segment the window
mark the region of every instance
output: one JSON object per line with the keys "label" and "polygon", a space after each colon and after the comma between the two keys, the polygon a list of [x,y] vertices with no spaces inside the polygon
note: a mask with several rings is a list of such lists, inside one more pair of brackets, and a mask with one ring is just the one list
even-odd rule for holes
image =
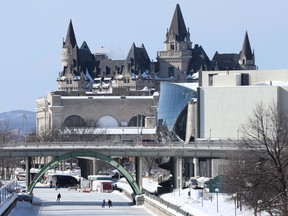
{"label": "window", "polygon": [[173,50],[175,49],[174,42],[171,42],[170,45],[170,49]]}
{"label": "window", "polygon": [[174,77],[174,67],[169,67],[168,70],[168,78],[173,77]]}

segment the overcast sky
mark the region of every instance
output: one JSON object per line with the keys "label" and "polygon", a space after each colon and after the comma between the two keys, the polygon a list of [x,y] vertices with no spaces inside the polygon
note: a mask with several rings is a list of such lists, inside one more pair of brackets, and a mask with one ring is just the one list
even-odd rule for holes
{"label": "overcast sky", "polygon": [[157,51],[162,50],[166,32],[170,25],[176,4],[179,3],[187,28],[189,28],[193,45],[198,44],[202,46],[211,60],[216,50],[221,53],[237,53],[241,50],[246,29],[250,39],[251,47],[255,50],[256,64],[260,69],[279,69],[288,68],[288,0],[273,1],[269,0],[244,0],[240,2],[228,0],[204,0],[200,1],[186,0],[147,0],[143,1],[135,0],[85,0],[81,1],[69,0],[32,0],[22,1],[10,0],[0,2],[1,11],[0,16],[0,32],[1,50],[0,54],[1,94],[0,112],[21,109],[34,111],[37,98],[45,96],[47,92],[58,89],[56,79],[61,67],[60,59],[62,42],[66,35],[70,18],[72,20],[78,45],[80,46],[85,40],[93,53],[103,46],[112,59],[124,59],[134,41],[137,47],[144,44],[151,59],[155,60]]}

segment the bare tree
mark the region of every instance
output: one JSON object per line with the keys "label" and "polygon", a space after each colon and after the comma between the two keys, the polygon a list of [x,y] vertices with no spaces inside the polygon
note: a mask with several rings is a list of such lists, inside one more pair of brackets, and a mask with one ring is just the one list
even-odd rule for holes
{"label": "bare tree", "polygon": [[255,216],[258,211],[265,211],[271,215],[275,215],[288,216],[288,211],[287,207],[288,195],[287,187],[288,181],[288,119],[287,113],[277,107],[276,104],[269,105],[265,105],[261,103],[256,106],[251,117],[249,117],[247,122],[243,127],[243,142],[249,149],[231,160],[225,175],[230,177],[227,183],[231,190],[237,192],[237,199],[243,201],[243,204],[253,209]]}
{"label": "bare tree", "polygon": [[39,140],[43,141],[44,142],[62,142],[81,141],[85,142],[94,141],[102,141],[105,139],[105,135],[103,131],[98,132],[100,131],[95,132],[96,127],[78,127],[80,128],[74,127],[58,127],[48,131],[45,131],[39,135]]}
{"label": "bare tree", "polygon": [[[18,135],[16,131],[12,129],[10,125],[10,122],[7,118],[6,120],[0,121],[0,145],[1,147],[9,145],[12,143],[17,141],[18,137]],[[0,167],[1,173],[0,171],[1,179],[11,179],[11,178],[13,174],[13,168],[17,167],[20,163],[20,161],[24,158],[22,158],[1,157],[0,158]]]}
{"label": "bare tree", "polygon": [[151,172],[155,164],[155,161],[156,157],[144,157],[145,161],[144,165],[146,165],[148,176],[150,177],[152,173]]}

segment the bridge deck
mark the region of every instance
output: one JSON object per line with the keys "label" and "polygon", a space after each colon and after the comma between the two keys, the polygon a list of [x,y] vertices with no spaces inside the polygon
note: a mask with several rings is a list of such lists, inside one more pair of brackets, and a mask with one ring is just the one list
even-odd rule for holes
{"label": "bridge deck", "polygon": [[84,142],[57,142],[21,143],[10,143],[0,148],[0,156],[9,157],[22,157],[29,156],[33,157],[42,156],[57,156],[74,151],[96,151],[111,157],[116,156],[148,156],[155,157],[159,156],[161,157],[165,156],[194,157],[221,158],[225,158],[236,152],[248,150],[247,148],[235,142],[222,142],[218,141],[216,142],[209,141],[205,142],[198,142],[186,144],[180,143],[175,143],[168,145],[163,145],[147,146],[137,145],[133,146],[129,145],[116,145],[112,143]]}

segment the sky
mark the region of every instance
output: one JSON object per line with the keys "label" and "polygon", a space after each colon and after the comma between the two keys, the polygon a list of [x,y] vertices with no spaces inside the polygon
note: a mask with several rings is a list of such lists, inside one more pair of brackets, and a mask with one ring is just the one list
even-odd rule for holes
{"label": "sky", "polygon": [[259,69],[288,69],[288,30],[287,25],[288,15],[287,10],[288,0],[278,0],[277,3],[269,0],[243,0],[239,2],[228,0],[213,1],[209,0],[196,1],[188,0],[147,0],[143,1],[127,0],[107,0],[103,1],[91,0],[78,1],[72,0],[37,0],[19,1],[1,1],[0,26],[1,31],[0,38],[1,47],[0,58],[0,72],[2,79],[0,87],[1,94],[0,113],[13,110],[26,110],[35,111],[36,105],[36,100],[47,95],[49,91],[57,90],[57,83],[56,79],[61,69],[61,52],[63,39],[66,35],[70,18],[72,21],[78,46],[86,41],[92,53],[98,52],[102,48],[113,59],[125,59],[133,42],[139,47],[143,43],[151,60],[155,61],[157,51],[162,51],[166,33],[170,25],[176,4],[179,4],[187,27],[190,31],[192,43],[201,45],[211,60],[215,52],[224,53],[237,53],[241,51],[246,30],[249,36],[251,47],[255,52],[256,64]]}

